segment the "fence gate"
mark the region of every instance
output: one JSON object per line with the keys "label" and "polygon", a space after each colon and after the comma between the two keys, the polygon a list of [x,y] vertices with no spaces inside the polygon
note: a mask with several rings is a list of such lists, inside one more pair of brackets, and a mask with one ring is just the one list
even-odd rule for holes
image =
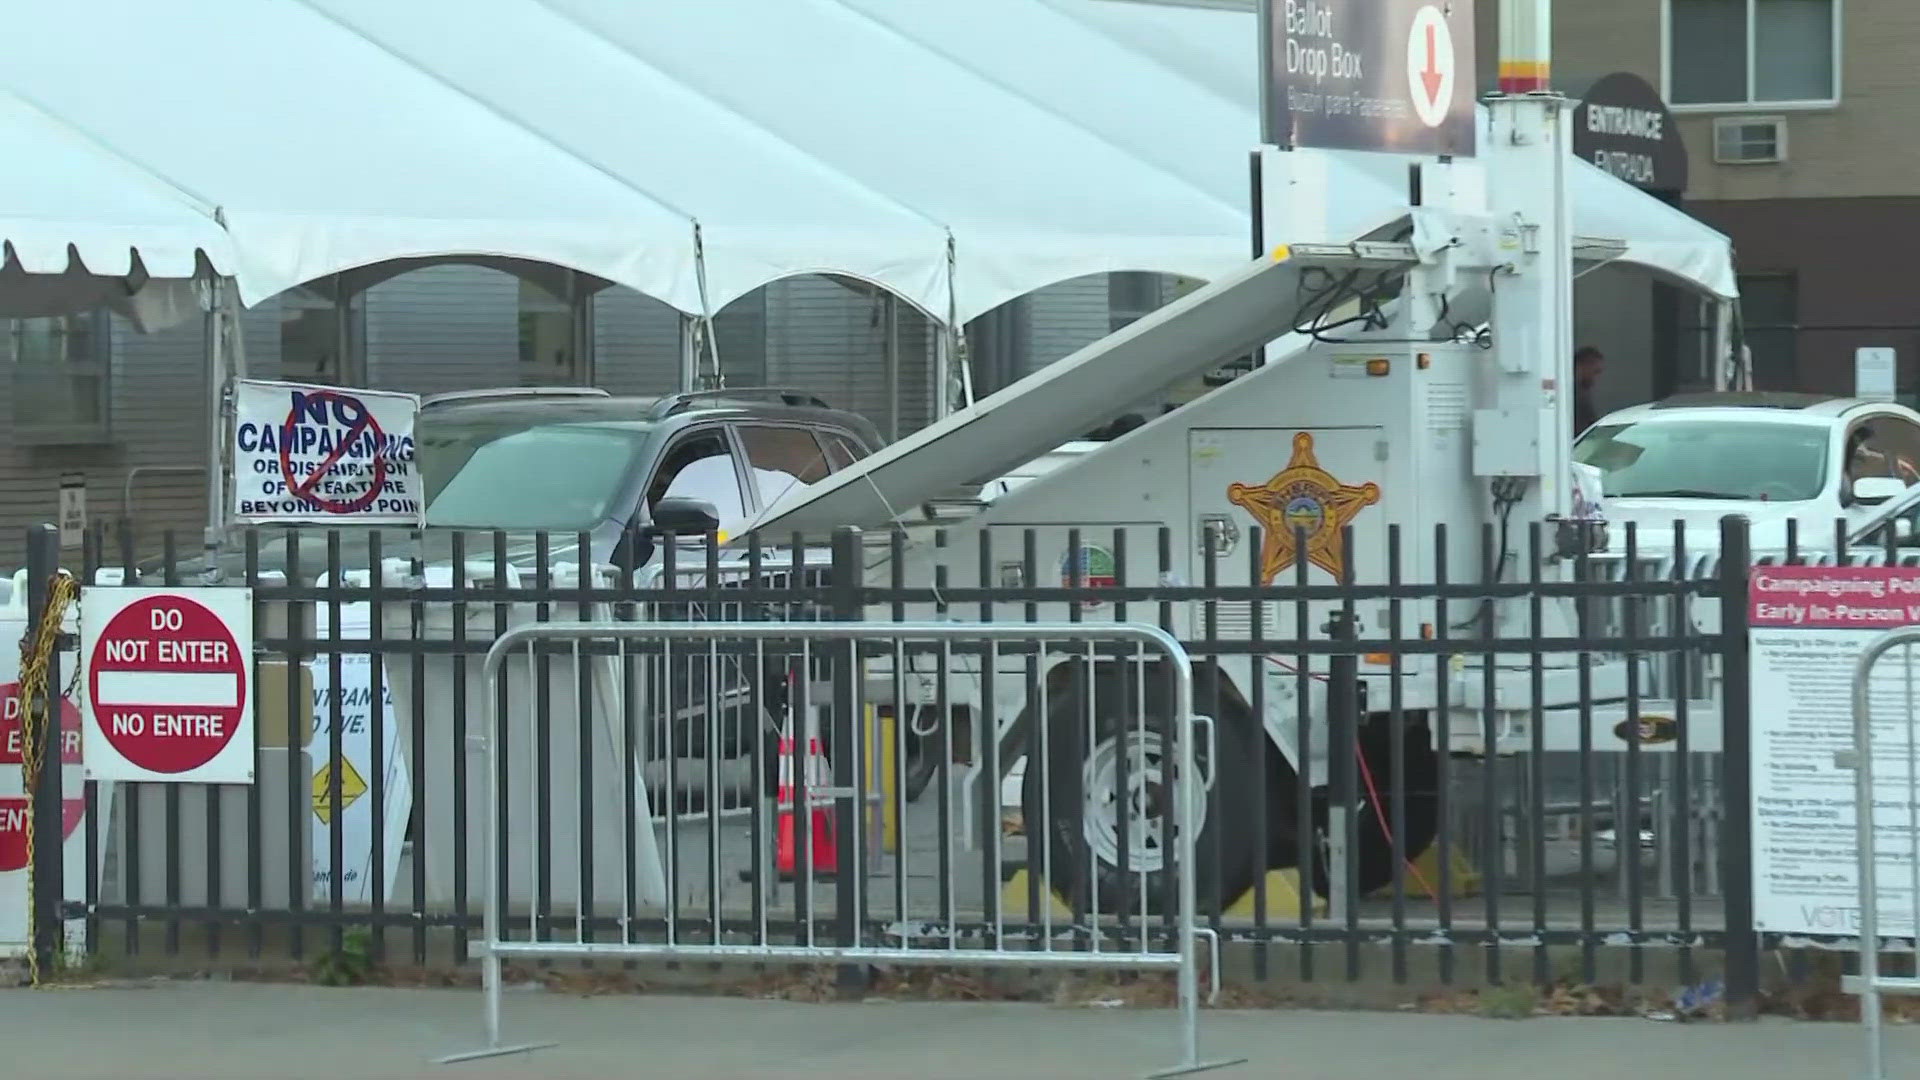
{"label": "fence gate", "polygon": [[[1881,975],[1879,959],[1884,936],[1916,942],[1916,913],[1920,906],[1920,773],[1920,728],[1916,728],[1916,692],[1920,690],[1920,674],[1913,668],[1913,648],[1920,645],[1920,626],[1892,630],[1871,642],[1856,662],[1852,683],[1854,797],[1858,848],[1859,920],[1859,975],[1846,980],[1860,996],[1863,1028],[1867,1036],[1868,1080],[1885,1080],[1882,995],[1920,995],[1920,977]],[[1883,657],[1897,649],[1900,663],[1879,664]],[[1881,815],[1881,808],[1898,810],[1897,814]]]}
{"label": "fence gate", "polygon": [[[1198,924],[1194,840],[1207,805],[1197,778],[1210,769],[1211,723],[1193,715],[1193,675],[1187,651],[1163,629],[1134,623],[574,623],[523,624],[498,637],[484,663],[485,734],[472,739],[484,769],[482,943],[486,1046],[443,1062],[513,1053],[548,1044],[504,1045],[499,1034],[503,961],[538,958],[826,963],[857,977],[862,964],[1174,971],[1178,998],[1178,1052],[1165,1077],[1229,1065],[1198,1057],[1199,941],[1214,944],[1213,978],[1218,979],[1217,938]],[[1023,682],[1033,730],[1025,749],[1024,860],[1031,903],[1017,902],[1002,880],[1008,850],[997,798],[970,813],[944,767],[931,797],[911,801],[903,724],[936,737],[948,762],[958,744],[989,779],[1000,775],[992,715],[956,734],[947,709],[898,717],[873,704],[908,701],[899,684],[926,668]],[[751,799],[747,814],[723,794],[722,743],[747,731],[750,790],[778,793]],[[1082,674],[1069,689],[1057,677],[1062,660]],[[666,764],[646,771],[635,752]]]}

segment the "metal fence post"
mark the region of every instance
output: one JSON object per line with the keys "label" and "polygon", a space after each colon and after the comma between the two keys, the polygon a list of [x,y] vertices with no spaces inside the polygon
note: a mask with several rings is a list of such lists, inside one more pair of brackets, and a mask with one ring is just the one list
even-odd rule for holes
{"label": "metal fence post", "polygon": [[[60,652],[57,644],[47,659],[45,692],[37,724],[23,716],[23,756],[42,762],[33,792],[29,792],[33,822],[32,889],[33,932],[30,944],[39,972],[51,972],[64,952],[62,910],[64,901],[62,720],[64,683],[60,668]],[[50,585],[59,570],[61,548],[59,528],[45,523],[28,531],[28,609],[27,642],[33,639],[51,601]]]}
{"label": "metal fence post", "polygon": [[1725,831],[1720,853],[1725,901],[1725,1008],[1729,1019],[1753,1019],[1757,1014],[1759,987],[1759,937],[1755,924],[1752,870],[1752,815],[1750,662],[1748,628],[1751,555],[1748,519],[1732,514],[1722,518],[1719,584],[1722,664],[1722,704]]}
{"label": "metal fence post", "polygon": [[[1345,926],[1348,978],[1359,977],[1358,898],[1358,870],[1359,848],[1357,811],[1360,689],[1357,655],[1348,649],[1329,656],[1327,696],[1329,787],[1327,826],[1329,854],[1327,871],[1329,919]],[[1348,643],[1357,638],[1357,620],[1351,612],[1337,611],[1331,614],[1324,630],[1335,642]]]}
{"label": "metal fence post", "polygon": [[[851,948],[859,945],[865,894],[866,852],[858,824],[865,819],[865,785],[860,763],[861,735],[859,642],[851,637],[834,649],[830,763],[834,796],[834,832],[839,853],[836,886],[835,930],[838,945]],[[831,548],[832,562],[828,604],[831,620],[839,622],[861,621],[863,614],[864,567],[862,561],[862,533],[857,527],[842,527],[833,534]],[[857,996],[870,988],[866,967],[843,963],[836,971],[836,987],[842,995]]]}

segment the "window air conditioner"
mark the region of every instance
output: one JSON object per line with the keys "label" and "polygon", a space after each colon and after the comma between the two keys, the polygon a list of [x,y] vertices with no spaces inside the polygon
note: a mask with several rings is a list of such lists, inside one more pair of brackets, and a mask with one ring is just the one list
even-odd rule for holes
{"label": "window air conditioner", "polygon": [[1778,163],[1787,159],[1787,130],[1785,117],[1739,117],[1718,117],[1713,121],[1714,159],[1718,164],[1741,165]]}

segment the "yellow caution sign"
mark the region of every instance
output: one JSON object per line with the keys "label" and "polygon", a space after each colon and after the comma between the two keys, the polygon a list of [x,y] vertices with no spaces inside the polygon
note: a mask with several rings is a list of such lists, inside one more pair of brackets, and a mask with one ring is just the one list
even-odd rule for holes
{"label": "yellow caution sign", "polygon": [[[323,824],[331,824],[333,809],[331,788],[332,780],[332,764],[328,763],[315,772],[312,781],[312,801],[313,811]],[[367,784],[353,766],[351,760],[343,757],[340,762],[340,809],[344,811],[367,792]]]}

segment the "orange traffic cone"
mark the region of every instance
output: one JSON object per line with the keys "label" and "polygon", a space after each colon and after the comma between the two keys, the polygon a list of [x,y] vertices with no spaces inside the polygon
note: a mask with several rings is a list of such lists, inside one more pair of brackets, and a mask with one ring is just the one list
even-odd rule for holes
{"label": "orange traffic cone", "polygon": [[[806,760],[810,830],[810,859],[814,875],[830,875],[837,872],[837,834],[831,810],[832,800],[820,798],[818,794],[831,783],[827,762],[809,716]],[[776,870],[781,880],[791,880],[798,874],[799,860],[795,813],[796,796],[794,771],[795,743],[790,727],[780,738],[778,751],[780,766],[776,798],[777,813],[776,834]]]}

